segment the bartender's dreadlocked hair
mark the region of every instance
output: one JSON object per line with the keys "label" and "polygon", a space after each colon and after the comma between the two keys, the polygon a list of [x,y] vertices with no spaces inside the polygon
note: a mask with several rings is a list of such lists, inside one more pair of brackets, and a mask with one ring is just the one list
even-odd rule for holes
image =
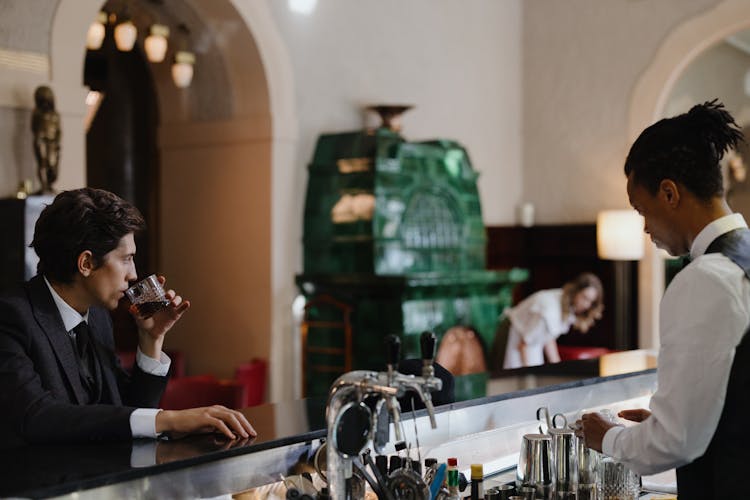
{"label": "bartender's dreadlocked hair", "polygon": [[634,182],[645,187],[652,194],[656,193],[662,180],[669,179],[682,184],[699,199],[706,200],[724,194],[721,170],[719,163],[724,153],[731,148],[736,148],[739,142],[744,142],[743,136],[733,117],[724,108],[723,104],[715,100],[694,106],[688,113],[661,120],[644,130],[632,146],[627,158],[624,169],[626,176],[634,173]]}

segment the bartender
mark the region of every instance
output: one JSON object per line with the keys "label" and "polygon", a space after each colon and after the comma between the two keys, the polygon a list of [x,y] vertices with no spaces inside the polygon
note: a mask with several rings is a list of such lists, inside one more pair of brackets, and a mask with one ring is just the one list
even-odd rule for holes
{"label": "bartender", "polygon": [[721,103],[715,100],[694,107],[687,113],[660,121],[644,130],[633,145],[626,160],[627,191],[631,205],[645,218],[645,229],[656,246],[676,256],[688,253],[690,263],[674,277],[663,297],[660,308],[661,342],[658,365],[658,389],[651,399],[650,410],[637,409],[620,412],[619,417],[641,423],[628,427],[613,425],[597,413],[584,414],[581,421],[587,445],[626,464],[640,474],[651,474],[677,467],[678,492],[681,500],[733,497],[746,489],[745,471],[750,467],[750,435],[745,422],[750,406],[750,343],[746,334],[750,319],[750,232],[742,215],[732,212],[724,196],[720,161],[725,151],[736,147],[743,137],[734,120]]}

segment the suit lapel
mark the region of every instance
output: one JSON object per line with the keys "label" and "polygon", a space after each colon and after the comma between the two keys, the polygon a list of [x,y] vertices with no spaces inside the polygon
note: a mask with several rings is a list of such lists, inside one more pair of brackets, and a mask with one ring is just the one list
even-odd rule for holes
{"label": "suit lapel", "polygon": [[27,285],[27,289],[35,318],[51,344],[63,374],[72,388],[77,404],[82,404],[86,399],[86,393],[81,384],[78,366],[78,360],[67,332],[65,328],[56,305],[42,276],[38,275],[30,280]]}

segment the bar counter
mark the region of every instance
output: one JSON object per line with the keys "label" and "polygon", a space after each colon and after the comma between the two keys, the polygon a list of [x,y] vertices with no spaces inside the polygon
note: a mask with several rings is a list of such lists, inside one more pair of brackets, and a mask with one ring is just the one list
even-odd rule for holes
{"label": "bar counter", "polygon": [[[279,404],[270,404],[242,410],[258,432],[258,437],[250,441],[228,441],[213,435],[193,436],[171,441],[136,440],[131,442],[77,445],[33,446],[3,451],[0,460],[0,496],[28,498],[209,498],[243,492],[279,481],[281,476],[312,470],[313,455],[325,437],[324,423],[325,404],[323,400],[308,399]],[[545,405],[554,413],[561,412],[572,421],[580,410],[619,409],[646,406],[656,387],[656,372],[652,369],[635,373],[570,381],[561,384],[518,391],[443,406],[436,409],[437,429],[431,429],[425,410],[417,411],[415,421],[406,410],[401,414],[407,441],[414,443],[417,430],[422,460],[428,456],[444,461],[450,456],[459,456],[459,467],[467,472],[470,463],[483,463],[486,476],[506,472],[515,467],[523,434],[537,432],[536,409]],[[392,427],[388,453],[393,451],[393,432]],[[527,372],[517,377],[529,377]]]}

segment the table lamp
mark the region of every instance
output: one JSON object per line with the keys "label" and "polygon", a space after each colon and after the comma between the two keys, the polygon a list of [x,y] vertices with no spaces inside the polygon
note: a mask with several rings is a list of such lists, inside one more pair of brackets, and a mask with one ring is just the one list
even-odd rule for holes
{"label": "table lamp", "polygon": [[599,213],[597,217],[597,251],[599,258],[613,261],[615,270],[614,327],[615,349],[622,350],[631,348],[630,341],[631,326],[633,322],[631,298],[632,283],[631,276],[631,262],[640,260],[644,254],[644,222],[643,217],[633,210],[606,210]]}

